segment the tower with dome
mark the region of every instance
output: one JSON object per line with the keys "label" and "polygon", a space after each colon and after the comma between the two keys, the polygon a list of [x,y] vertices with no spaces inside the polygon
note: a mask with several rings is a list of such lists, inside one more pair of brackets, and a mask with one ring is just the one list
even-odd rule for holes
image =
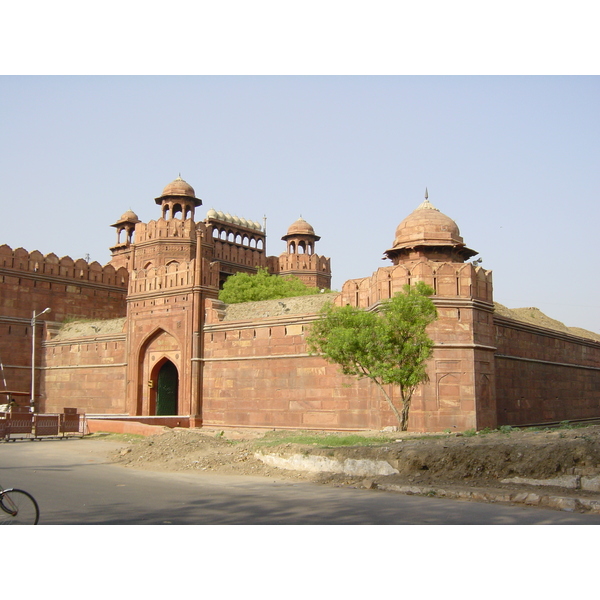
{"label": "tower with dome", "polygon": [[324,290],[331,288],[331,267],[329,258],[317,254],[315,250],[316,242],[322,239],[315,234],[314,228],[300,216],[288,229],[287,233],[281,239],[286,242],[286,251],[272,261],[272,272],[284,276],[296,276],[308,286]]}
{"label": "tower with dome", "polygon": [[196,425],[201,422],[203,386],[202,368],[204,340],[205,301],[217,299],[219,291],[228,277],[239,272],[254,274],[260,268],[268,268],[273,275],[295,275],[311,287],[329,288],[331,280],[330,260],[314,253],[316,241],[320,239],[309,224],[301,218],[292,224],[283,239],[287,242],[287,251],[278,256],[266,256],[266,229],[257,221],[210,209],[203,220],[197,220],[196,211],[202,204],[193,187],[179,176],[167,185],[155,200],[160,209],[160,217],[145,224],[129,209],[113,226],[117,231],[117,243],[111,249],[113,266],[127,268],[129,272],[126,325],[129,354],[127,369],[127,410],[129,414],[155,416],[187,414]]}

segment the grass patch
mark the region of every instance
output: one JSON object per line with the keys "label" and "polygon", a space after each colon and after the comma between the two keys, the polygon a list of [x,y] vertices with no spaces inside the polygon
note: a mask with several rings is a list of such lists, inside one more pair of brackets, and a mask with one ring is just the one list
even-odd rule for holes
{"label": "grass patch", "polygon": [[67,316],[62,320],[62,324],[67,325],[65,324],[78,323],[90,323],[100,321],[103,319],[84,318],[73,316]]}
{"label": "grass patch", "polygon": [[500,433],[508,434],[514,432],[519,430],[509,425],[504,425],[497,428]]}
{"label": "grass patch", "polygon": [[131,443],[132,442],[137,442],[143,440],[146,436],[139,434],[125,434],[106,432],[95,432],[95,433],[85,436],[85,439],[101,439],[111,441]]}
{"label": "grass patch", "polygon": [[357,434],[326,434],[302,432],[269,432],[262,438],[255,441],[255,445],[263,447],[272,447],[286,444],[309,445],[327,448],[350,446],[373,446],[390,443],[395,439],[385,436],[369,436]]}

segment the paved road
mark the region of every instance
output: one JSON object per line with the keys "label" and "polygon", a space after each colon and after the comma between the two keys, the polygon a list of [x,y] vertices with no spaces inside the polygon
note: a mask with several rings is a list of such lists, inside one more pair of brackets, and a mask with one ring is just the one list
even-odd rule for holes
{"label": "paved road", "polygon": [[368,524],[600,524],[600,515],[583,515],[518,506],[507,506],[402,495],[390,492],[332,487],[255,477],[223,476],[204,474],[159,473],[125,468],[107,461],[106,452],[121,445],[109,441],[72,439],[61,441],[50,440],[0,443],[0,483],[6,487],[19,487],[30,491],[38,500],[41,511],[40,524]]}

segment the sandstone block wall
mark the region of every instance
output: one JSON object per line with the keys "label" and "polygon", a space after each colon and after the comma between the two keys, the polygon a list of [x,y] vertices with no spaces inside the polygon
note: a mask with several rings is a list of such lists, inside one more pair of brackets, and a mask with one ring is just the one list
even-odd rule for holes
{"label": "sandstone block wall", "polygon": [[52,309],[46,318],[60,323],[67,318],[80,318],[109,319],[125,315],[125,297],[127,292],[128,274],[125,269],[116,270],[110,265],[103,267],[96,262],[88,263],[82,259],[74,261],[69,257],[59,258],[53,254],[44,256],[36,251],[30,253],[20,248],[14,251],[5,245],[0,247],[0,313],[3,317],[24,318],[30,321],[33,310],[40,311],[47,307]]}
{"label": "sandstone block wall", "polygon": [[[78,407],[89,414],[126,414],[126,368],[127,364],[126,351],[127,346],[125,333],[108,335],[75,337],[67,339],[48,340],[44,344],[43,376],[40,388],[41,397],[39,410],[46,412],[60,412],[64,406]],[[120,319],[121,329],[124,322]]]}
{"label": "sandstone block wall", "polygon": [[260,427],[339,429],[378,429],[387,425],[395,425],[395,419],[385,405],[379,391],[370,382],[342,376],[336,365],[329,364],[320,357],[308,355],[305,340],[309,319],[288,321],[275,319],[256,323],[207,326],[205,330],[203,421],[205,425],[234,425]]}
{"label": "sandstone block wall", "polygon": [[[88,263],[84,259],[74,260],[69,257],[58,258],[55,254],[42,255],[39,251],[29,252],[21,248],[14,250],[4,244],[0,249],[0,359],[3,364],[8,389],[15,391],[27,391],[31,389],[32,315],[34,310],[38,313],[48,307],[52,310],[40,317],[36,326],[36,366],[40,367],[42,359],[41,345],[45,335],[45,324],[61,322],[69,318],[108,319],[125,316],[128,275],[126,269],[116,269],[110,265],[103,267],[96,262]],[[36,391],[40,391],[40,382],[36,382]],[[36,378],[41,378],[39,368],[36,372]]]}
{"label": "sandstone block wall", "polygon": [[497,316],[494,319],[497,333],[496,374],[496,384],[498,424],[517,425],[600,417],[600,343],[537,327]]}

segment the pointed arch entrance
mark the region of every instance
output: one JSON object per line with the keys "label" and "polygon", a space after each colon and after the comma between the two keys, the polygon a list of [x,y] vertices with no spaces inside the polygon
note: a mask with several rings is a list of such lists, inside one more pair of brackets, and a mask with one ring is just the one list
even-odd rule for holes
{"label": "pointed arch entrance", "polygon": [[182,379],[182,350],[178,339],[170,333],[159,327],[141,344],[137,368],[137,414],[153,416],[155,415],[164,416],[183,414],[182,411],[186,409],[180,398],[180,392],[183,388]]}

